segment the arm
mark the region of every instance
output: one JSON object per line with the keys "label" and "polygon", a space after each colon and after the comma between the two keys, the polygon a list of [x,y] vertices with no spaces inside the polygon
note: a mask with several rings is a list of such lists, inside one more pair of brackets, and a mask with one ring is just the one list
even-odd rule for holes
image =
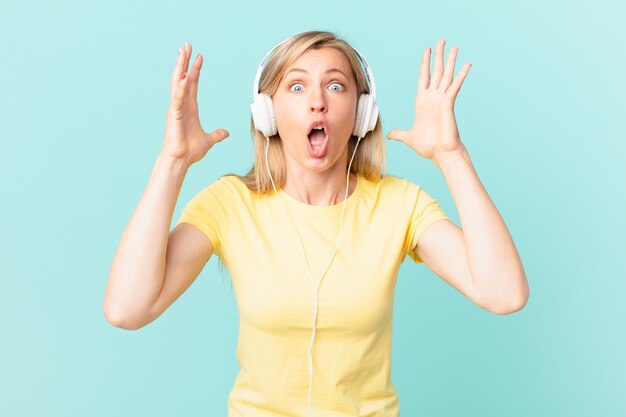
{"label": "arm", "polygon": [[408,131],[393,129],[386,135],[389,139],[401,141],[406,144],[422,157],[432,160],[443,172],[456,204],[462,222],[463,230],[449,221],[437,221],[423,232],[414,251],[432,270],[479,305],[495,313],[505,314],[522,308],[529,296],[528,283],[517,250],[502,218],[478,178],[465,147],[461,141],[454,115],[454,102],[471,65],[466,63],[457,76],[453,77],[458,47],[452,47],[444,71],[443,52],[445,40],[441,39],[436,47],[432,80],[430,72],[430,47],[424,52],[419,75],[418,90],[415,102],[415,118],[412,128]]}
{"label": "arm", "polygon": [[462,225],[462,229],[450,222],[436,222],[422,234],[414,251],[432,271],[454,286],[480,306],[495,313],[506,314],[520,310],[527,302],[529,295],[529,287],[521,261],[512,238],[503,219],[482,184],[472,164],[465,147],[457,151],[436,154],[432,160],[443,172],[456,205]]}
{"label": "arm", "polygon": [[211,147],[229,136],[228,130],[220,129],[207,134],[201,127],[198,114],[197,93],[199,76],[203,60],[199,53],[188,75],[187,71],[192,49],[188,42],[184,47],[179,49],[177,61],[170,82],[171,102],[167,114],[163,147],[157,159],[145,191],[123,234],[112,263],[103,308],[107,320],[116,326],[128,329],[137,329],[157,318],[195,279],[211,255],[213,247],[208,238],[191,225],[178,225],[170,235],[169,230],[176,202],[185,176],[190,166],[203,158]]}
{"label": "arm", "polygon": [[155,301],[162,287],[165,273],[166,251],[169,230],[174,208],[186,173],[188,169],[188,165],[178,160],[159,154],[147,186],[123,234],[112,263],[104,301],[103,309],[107,320],[116,326],[129,329],[136,329],[148,321],[148,312]]}

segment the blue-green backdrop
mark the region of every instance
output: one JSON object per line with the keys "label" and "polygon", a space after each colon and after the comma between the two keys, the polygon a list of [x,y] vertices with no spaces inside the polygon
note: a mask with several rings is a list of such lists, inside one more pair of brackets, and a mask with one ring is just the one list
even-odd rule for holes
{"label": "blue-green backdrop", "polygon": [[[625,309],[626,275],[623,260],[626,238],[624,96],[625,2],[613,1],[382,1],[240,1],[220,2],[78,1],[22,2],[4,0],[0,8],[0,167],[2,239],[0,249],[0,416],[43,417],[226,416],[228,394],[239,367],[235,358],[238,329],[236,298],[227,280],[222,282],[214,256],[191,287],[158,320],[135,332],[108,324],[101,309],[111,261],[122,233],[143,192],[162,142],[171,71],[184,40],[205,57],[198,100],[204,129],[227,128],[232,135],[191,168],[181,191],[172,222],[195,193],[225,172],[244,173],[253,161],[248,114],[254,74],[261,57],[276,43],[304,30],[332,30],[350,42],[366,56],[375,74],[384,130],[410,128],[421,53],[442,38],[459,49],[456,71],[467,61],[474,63],[455,103],[459,131],[482,181],[507,224],[521,255],[531,288],[530,300],[523,310],[503,317],[479,308],[421,264],[403,263],[395,292],[392,379],[398,391],[402,416],[456,417],[625,416],[626,358]],[[413,180],[429,191],[459,226],[459,217],[441,171],[400,142],[387,141],[388,173]]]}

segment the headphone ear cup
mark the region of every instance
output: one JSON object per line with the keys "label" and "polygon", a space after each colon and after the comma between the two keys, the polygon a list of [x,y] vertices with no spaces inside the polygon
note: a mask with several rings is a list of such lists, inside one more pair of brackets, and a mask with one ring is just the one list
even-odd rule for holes
{"label": "headphone ear cup", "polygon": [[363,138],[366,134],[366,133],[374,129],[378,116],[378,106],[375,104],[372,96],[368,94],[361,94],[358,101],[355,125],[353,132],[353,135]]}
{"label": "headphone ear cup", "polygon": [[265,94],[255,94],[253,103],[251,105],[251,110],[255,128],[263,133],[268,138],[276,134],[277,130],[271,97]]}
{"label": "headphone ear cup", "polygon": [[355,123],[353,131],[353,135],[360,137],[362,137],[361,133],[362,129],[361,127],[366,105],[365,100],[365,94],[361,94],[358,101],[356,115]]}
{"label": "headphone ear cup", "polygon": [[270,96],[263,94],[264,99],[265,98],[266,102],[266,106],[269,124],[269,128],[270,136],[273,136],[277,134],[277,126],[274,113],[273,106],[273,102]]}
{"label": "headphone ear cup", "polygon": [[378,105],[375,103],[372,104],[372,109],[370,115],[370,117],[367,128],[367,131],[372,131],[375,129],[377,121],[378,121],[379,109]]}

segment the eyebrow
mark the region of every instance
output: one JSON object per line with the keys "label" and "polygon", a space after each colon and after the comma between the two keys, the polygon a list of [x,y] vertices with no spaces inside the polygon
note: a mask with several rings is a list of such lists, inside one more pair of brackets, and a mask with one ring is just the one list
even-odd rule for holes
{"label": "eyebrow", "polygon": [[[333,72],[338,72],[342,74],[347,78],[349,78],[344,72],[337,68],[331,68],[324,72],[327,74]],[[301,68],[293,68],[284,75],[287,75],[292,72],[297,71],[301,72],[308,73],[307,71]]]}

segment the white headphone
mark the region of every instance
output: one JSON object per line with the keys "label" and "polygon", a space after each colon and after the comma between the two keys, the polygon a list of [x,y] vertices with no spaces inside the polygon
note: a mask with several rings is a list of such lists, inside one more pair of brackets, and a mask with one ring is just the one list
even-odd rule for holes
{"label": "white headphone", "polygon": [[311,281],[315,290],[315,309],[312,336],[309,353],[309,367],[310,381],[308,399],[310,412],[315,417],[311,400],[313,373],[313,365],[312,358],[317,319],[319,287],[338,250],[341,233],[344,210],[348,192],[350,167],[361,139],[368,132],[374,130],[378,118],[379,110],[375,100],[376,92],[374,77],[365,59],[357,50],[353,48],[359,58],[366,73],[371,94],[361,94],[358,101],[355,125],[352,134],[357,136],[357,142],[347,170],[346,185],[346,191],[343,203],[340,221],[339,233],[334,252],[317,285],[314,281],[301,238],[278,193],[270,172],[267,153],[269,145],[269,137],[277,134],[277,129],[271,97],[258,91],[260,77],[266,61],[273,51],[279,46],[292,38],[288,38],[280,43],[267,53],[257,69],[254,84],[254,100],[251,106],[253,120],[255,128],[263,133],[266,139],[266,147],[265,156],[268,173],[278,200],[290,221],[299,240],[303,256],[305,260]]}

